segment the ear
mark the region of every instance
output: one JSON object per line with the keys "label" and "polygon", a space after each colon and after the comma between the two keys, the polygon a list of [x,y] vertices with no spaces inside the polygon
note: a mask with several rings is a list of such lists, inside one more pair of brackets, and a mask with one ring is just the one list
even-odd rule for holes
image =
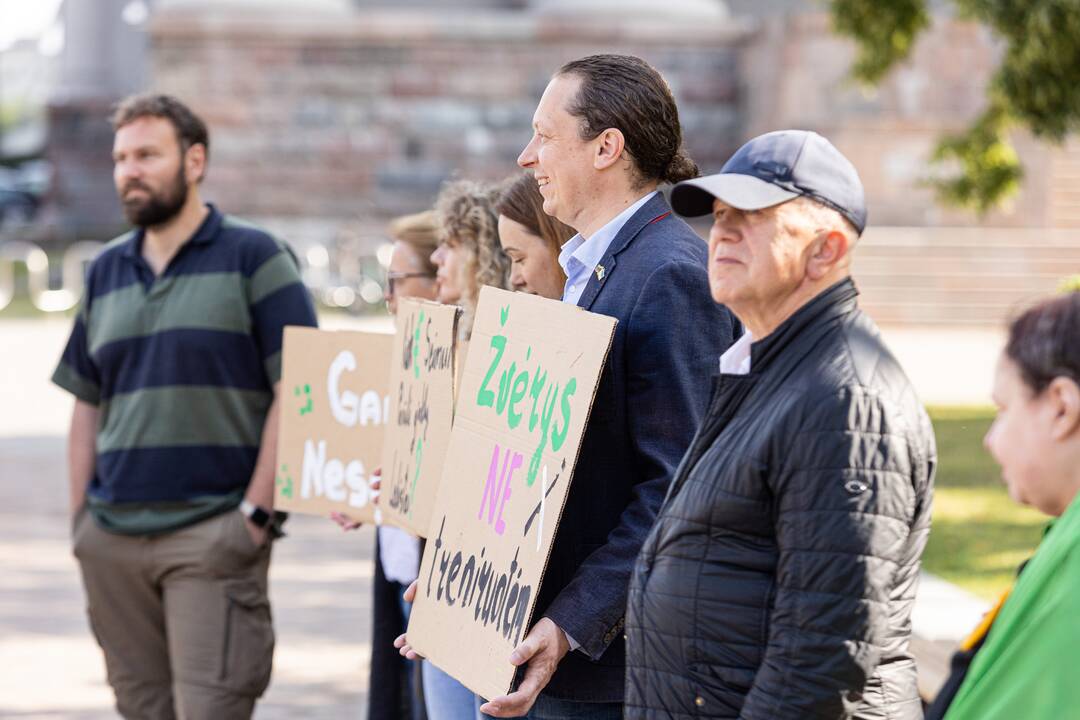
{"label": "ear", "polygon": [[815,281],[823,279],[846,262],[850,247],[848,238],[844,233],[837,230],[827,230],[819,233],[809,246],[809,257],[807,263],[807,275]]}
{"label": "ear", "polygon": [[614,165],[623,157],[625,145],[625,138],[620,130],[613,128],[608,128],[593,140],[595,144],[594,169],[602,170]]}
{"label": "ear", "polygon": [[206,147],[200,143],[197,143],[188,148],[183,158],[185,169],[185,176],[190,184],[192,182],[197,183],[201,182],[205,174],[206,166]]}
{"label": "ear", "polygon": [[1063,440],[1076,433],[1080,432],[1080,386],[1074,379],[1060,376],[1051,381],[1044,392],[1052,410],[1053,416],[1051,427],[1051,438],[1057,441]]}

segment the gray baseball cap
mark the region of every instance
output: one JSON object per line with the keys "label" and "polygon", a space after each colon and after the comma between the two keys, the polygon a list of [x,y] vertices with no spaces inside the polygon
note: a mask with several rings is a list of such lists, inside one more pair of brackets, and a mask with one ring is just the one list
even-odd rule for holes
{"label": "gray baseball cap", "polygon": [[811,131],[785,130],[761,135],[747,142],[726,162],[719,173],[677,183],[671,193],[671,206],[680,216],[692,217],[712,213],[714,199],[719,199],[728,205],[743,210],[755,210],[770,207],[801,196],[808,197],[836,210],[850,220],[860,234],[864,231],[867,217],[863,186],[853,165],[825,137]]}

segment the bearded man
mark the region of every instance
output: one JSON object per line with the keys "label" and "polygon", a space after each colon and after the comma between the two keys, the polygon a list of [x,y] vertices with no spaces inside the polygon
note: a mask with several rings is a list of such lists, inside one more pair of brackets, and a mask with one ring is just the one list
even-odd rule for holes
{"label": "bearded man", "polygon": [[123,100],[114,114],[114,182],[126,215],[136,229],[110,243],[89,268],[84,299],[53,381],[75,396],[68,451],[74,553],[80,564],[91,626],[103,652],[118,712],[126,718],[248,718],[269,681],[275,640],[266,590],[271,538],[280,535],[279,518],[272,509],[283,326],[316,324],[314,308],[290,250],[266,233],[230,218],[202,201],[198,187],[206,172],[209,143],[206,125],[180,101],[165,95],[142,95]]}

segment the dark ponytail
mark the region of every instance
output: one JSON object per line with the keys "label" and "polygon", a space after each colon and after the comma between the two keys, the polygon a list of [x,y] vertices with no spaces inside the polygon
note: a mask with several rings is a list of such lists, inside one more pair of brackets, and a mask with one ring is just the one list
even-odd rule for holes
{"label": "dark ponytail", "polygon": [[586,57],[565,64],[556,75],[572,75],[581,79],[577,97],[569,103],[568,112],[580,119],[580,137],[590,141],[608,128],[619,129],[625,140],[625,152],[632,159],[638,185],[643,186],[653,182],[673,182],[698,176],[697,167],[682,150],[682,134],[677,107],[669,86],[657,70],[643,60],[633,56],[606,54]]}
{"label": "dark ponytail", "polygon": [[673,184],[700,176],[700,170],[696,163],[680,148],[671,161],[662,179],[667,183]]}

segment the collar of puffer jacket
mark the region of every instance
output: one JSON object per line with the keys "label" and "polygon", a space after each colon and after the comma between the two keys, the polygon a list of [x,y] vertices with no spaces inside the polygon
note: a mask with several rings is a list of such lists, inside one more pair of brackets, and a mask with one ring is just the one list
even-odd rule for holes
{"label": "collar of puffer jacket", "polygon": [[751,372],[757,374],[764,370],[773,360],[798,347],[805,351],[812,347],[812,342],[803,343],[804,339],[809,340],[834,321],[856,310],[858,291],[850,276],[829,287],[797,310],[774,331],[751,346]]}

